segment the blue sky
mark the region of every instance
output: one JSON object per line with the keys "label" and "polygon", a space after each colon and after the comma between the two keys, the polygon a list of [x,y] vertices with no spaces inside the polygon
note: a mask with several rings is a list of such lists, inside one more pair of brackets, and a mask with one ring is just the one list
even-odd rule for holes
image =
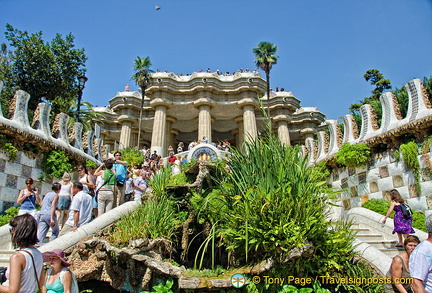
{"label": "blue sky", "polygon": [[[137,56],[150,56],[154,68],[184,74],[209,68],[232,72],[240,68],[254,68],[252,49],[261,41],[271,42],[278,46],[279,61],[271,71],[271,87],[285,88],[301,100],[302,106],[316,106],[332,120],[348,113],[349,105],[369,95],[373,87],[362,78],[367,69],[378,68],[392,83],[393,87],[399,88],[411,79],[432,76],[432,0],[220,0],[216,1],[194,0],[125,0],[121,1],[79,0],[72,1],[64,0],[0,0],[0,43],[4,41],[5,24],[9,23],[18,29],[32,32],[43,31],[44,40],[49,40],[57,33],[74,35],[76,48],[84,48],[88,57],[87,66],[88,81],[82,99],[99,106],[107,105],[109,100],[129,82],[133,91],[137,88],[131,80],[133,61]],[[155,10],[156,5],[162,9]]]}

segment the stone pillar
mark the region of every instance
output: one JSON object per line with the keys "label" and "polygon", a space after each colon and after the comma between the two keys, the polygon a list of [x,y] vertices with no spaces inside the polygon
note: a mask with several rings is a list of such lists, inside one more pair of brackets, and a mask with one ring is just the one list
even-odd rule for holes
{"label": "stone pillar", "polygon": [[255,112],[254,113],[255,107],[252,105],[247,105],[243,106],[243,119],[244,137],[244,141],[246,142],[250,142],[256,139],[257,135],[257,130]]}
{"label": "stone pillar", "polygon": [[152,153],[153,153],[155,149],[159,155],[164,156],[165,156],[166,134],[166,115],[167,107],[164,105],[157,105],[155,109],[155,111],[153,129],[151,145],[151,149]]}
{"label": "stone pillar", "polygon": [[122,124],[120,138],[120,149],[126,148],[130,146],[131,130],[132,126],[132,122],[127,120],[125,120],[121,121]]}
{"label": "stone pillar", "polygon": [[211,118],[210,111],[211,107],[208,105],[200,105],[199,108],[198,132],[198,140],[201,140],[204,136],[207,137],[208,141],[210,142],[212,141],[211,130]]}
{"label": "stone pillar", "polygon": [[281,121],[277,121],[277,125],[278,135],[279,140],[285,145],[290,145],[290,137],[289,133],[288,122],[285,120],[279,120]]}

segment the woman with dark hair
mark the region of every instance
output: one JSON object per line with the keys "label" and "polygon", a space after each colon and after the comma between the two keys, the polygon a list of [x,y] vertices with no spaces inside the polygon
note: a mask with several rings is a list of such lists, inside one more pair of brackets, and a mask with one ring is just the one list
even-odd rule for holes
{"label": "woman with dark hair", "polygon": [[391,284],[384,284],[384,291],[387,293],[394,293],[392,292],[401,293],[410,293],[414,292],[411,287],[412,283],[410,279],[409,260],[410,255],[415,248],[420,242],[419,238],[414,235],[410,235],[405,238],[404,245],[405,252],[399,254],[394,257],[391,264],[390,268],[385,277],[393,279]]}
{"label": "woman with dark hair", "polygon": [[42,254],[35,248],[35,244],[38,242],[37,235],[37,223],[33,216],[29,214],[24,214],[13,218],[9,224],[11,227],[10,231],[13,247],[21,249],[10,257],[10,265],[9,282],[8,286],[0,285],[0,292],[9,293],[16,293],[20,292],[25,293],[35,293],[37,289],[42,287],[41,277],[43,261]]}
{"label": "woman with dark hair", "polygon": [[84,166],[80,165],[79,167],[78,165],[79,183],[80,181],[83,185],[83,191],[90,194],[90,189],[94,189],[95,187],[95,185],[93,181],[92,176],[89,175],[87,170]]}
{"label": "woman with dark hair", "polygon": [[381,223],[385,223],[387,218],[390,216],[393,211],[395,211],[395,214],[393,218],[394,224],[394,229],[392,233],[397,233],[398,237],[398,243],[395,247],[405,247],[403,242],[402,237],[406,238],[408,234],[415,233],[414,229],[412,227],[412,217],[407,217],[402,213],[401,203],[404,203],[405,201],[400,194],[395,188],[390,191],[390,206],[388,210],[386,215]]}
{"label": "woman with dark hair", "polygon": [[27,178],[25,182],[26,186],[26,188],[20,191],[16,202],[21,205],[18,215],[29,214],[30,214],[34,217],[36,217],[36,205],[40,203],[40,199],[38,195],[38,189],[32,185],[34,182],[32,178]]}

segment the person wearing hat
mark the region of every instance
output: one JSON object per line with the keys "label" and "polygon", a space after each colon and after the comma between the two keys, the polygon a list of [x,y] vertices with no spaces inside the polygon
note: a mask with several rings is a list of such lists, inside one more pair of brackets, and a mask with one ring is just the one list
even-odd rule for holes
{"label": "person wearing hat", "polygon": [[412,285],[414,292],[432,292],[432,214],[429,214],[426,219],[425,224],[428,235],[427,239],[421,242],[414,250],[410,255],[409,262],[410,274],[414,281]]}
{"label": "person wearing hat", "polygon": [[43,287],[43,292],[50,293],[57,293],[61,292],[70,293],[72,286],[72,281],[73,277],[71,272],[68,268],[71,264],[65,260],[64,255],[64,251],[60,249],[54,249],[54,250],[43,253],[43,262],[49,263],[50,267],[47,271],[42,273]]}

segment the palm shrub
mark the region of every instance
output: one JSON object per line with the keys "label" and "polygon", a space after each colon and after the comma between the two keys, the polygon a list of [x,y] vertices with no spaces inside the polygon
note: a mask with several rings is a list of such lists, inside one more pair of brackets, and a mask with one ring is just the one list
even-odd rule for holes
{"label": "palm shrub", "polygon": [[359,167],[365,165],[370,159],[370,148],[365,144],[356,144],[344,143],[336,155],[336,163],[349,167]]}
{"label": "palm shrub", "polygon": [[130,148],[125,148],[121,150],[122,156],[123,161],[126,161],[127,162],[129,166],[133,166],[134,164],[138,164],[138,166],[141,166],[144,161],[144,156],[141,151],[138,150],[134,148],[132,148],[128,147]]}

